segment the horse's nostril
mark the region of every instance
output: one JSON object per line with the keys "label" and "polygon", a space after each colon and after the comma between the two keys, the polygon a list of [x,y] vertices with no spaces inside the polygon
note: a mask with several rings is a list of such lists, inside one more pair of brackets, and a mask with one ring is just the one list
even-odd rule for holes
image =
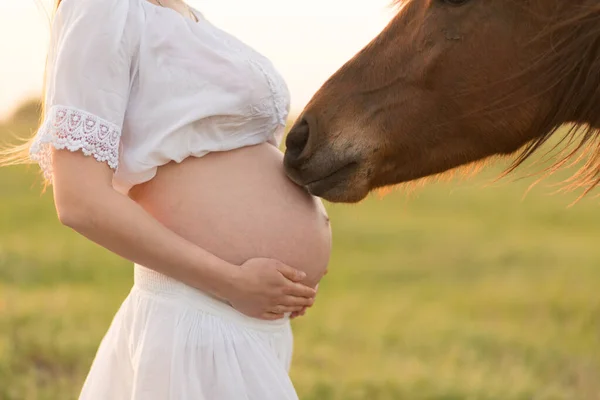
{"label": "horse's nostril", "polygon": [[308,122],[303,117],[290,131],[287,137],[286,142],[286,157],[288,162],[299,161],[298,159],[305,148],[308,142],[309,137],[310,133],[310,128]]}

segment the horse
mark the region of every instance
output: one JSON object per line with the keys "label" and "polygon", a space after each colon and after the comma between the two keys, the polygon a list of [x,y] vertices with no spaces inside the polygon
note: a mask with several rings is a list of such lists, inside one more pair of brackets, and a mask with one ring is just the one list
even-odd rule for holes
{"label": "horse", "polygon": [[570,186],[587,193],[600,184],[600,2],[593,0],[396,0],[398,11],[381,33],[329,78],[314,95],[293,125],[287,137],[284,161],[287,176],[310,192],[332,202],[358,202],[374,189],[416,180],[480,162],[493,156],[513,156],[509,173],[549,140],[563,126],[570,128],[557,144],[564,152],[554,159],[553,171],[574,160],[578,161],[579,168],[572,178]]}

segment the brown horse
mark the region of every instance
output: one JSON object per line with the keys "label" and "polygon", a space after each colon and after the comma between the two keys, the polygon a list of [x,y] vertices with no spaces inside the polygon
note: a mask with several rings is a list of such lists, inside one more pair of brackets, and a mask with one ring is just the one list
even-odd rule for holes
{"label": "brown horse", "polygon": [[577,149],[558,159],[556,167],[585,152],[584,165],[576,175],[575,185],[586,193],[600,183],[600,2],[596,0],[408,0],[398,2],[399,12],[383,32],[331,77],[313,97],[292,129],[286,141],[285,167],[290,178],[314,194],[335,202],[353,202],[362,199],[374,188],[400,183],[439,173],[495,155],[513,154],[521,149],[515,160],[515,167],[548,140],[558,127],[568,124],[572,127],[562,144],[568,142]]}

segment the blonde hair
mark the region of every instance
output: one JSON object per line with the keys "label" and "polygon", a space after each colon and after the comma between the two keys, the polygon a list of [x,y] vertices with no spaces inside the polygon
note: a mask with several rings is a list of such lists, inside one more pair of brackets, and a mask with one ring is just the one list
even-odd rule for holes
{"label": "blonde hair", "polygon": [[[29,150],[34,140],[34,136],[27,139],[20,138],[22,142],[15,145],[5,146],[0,142],[0,167],[5,166],[31,163],[29,156]],[[40,119],[43,118],[45,107],[44,94],[42,97],[42,104],[41,108]],[[53,14],[55,13],[62,0],[56,0],[53,9]],[[44,80],[44,93],[46,89],[46,85]],[[41,124],[44,121],[40,121]]]}

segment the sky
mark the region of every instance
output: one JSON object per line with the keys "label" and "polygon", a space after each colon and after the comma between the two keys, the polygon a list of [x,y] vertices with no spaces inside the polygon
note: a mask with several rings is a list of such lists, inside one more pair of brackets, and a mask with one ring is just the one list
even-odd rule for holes
{"label": "sky", "polygon": [[[383,29],[393,15],[389,0],[300,0],[189,0],[188,3],[198,9],[217,26],[235,35],[271,59],[288,83],[292,97],[292,111],[299,112],[325,80]],[[42,88],[44,63],[49,35],[49,21],[45,11],[51,9],[50,0],[0,0],[0,119],[8,116],[22,101],[40,95]]]}

